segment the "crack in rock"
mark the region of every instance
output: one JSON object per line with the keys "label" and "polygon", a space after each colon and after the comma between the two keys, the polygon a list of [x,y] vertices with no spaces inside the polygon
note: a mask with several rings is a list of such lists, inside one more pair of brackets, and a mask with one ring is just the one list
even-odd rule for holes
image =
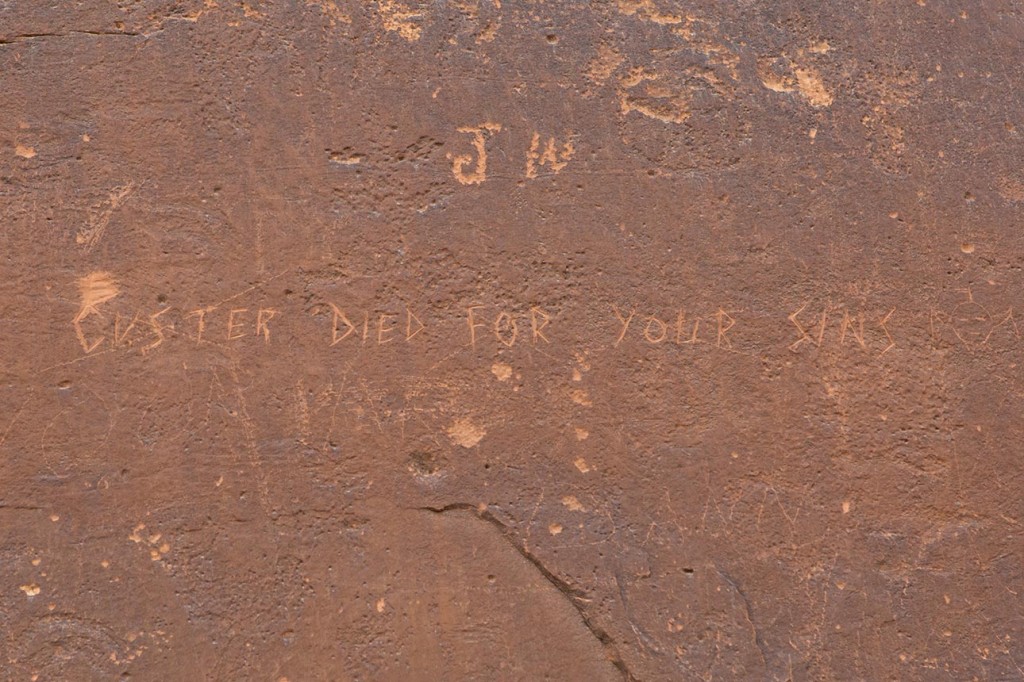
{"label": "crack in rock", "polygon": [[540,559],[519,542],[513,530],[489,511],[485,505],[476,505],[464,502],[458,502],[439,507],[425,506],[414,508],[419,511],[425,511],[437,514],[462,511],[469,512],[497,529],[502,538],[525,559],[537,569],[543,577],[557,589],[575,609],[584,625],[603,647],[609,660],[627,682],[638,682],[637,678],[630,671],[620,655],[612,637],[589,616],[582,604],[590,601],[585,591],[570,584],[547,568]]}
{"label": "crack in rock", "polygon": [[752,631],[753,639],[758,651],[763,664],[767,667],[766,648],[760,631],[752,619],[752,610],[750,601],[744,590],[740,586],[737,581],[715,564],[714,566],[715,570],[722,580],[726,582],[734,591],[739,597],[744,609],[744,613],[746,620]]}
{"label": "crack in rock", "polygon": [[29,33],[0,38],[0,45],[12,44],[34,40],[49,38],[60,38],[71,37],[80,35],[97,36],[111,36],[134,37],[144,35],[140,33],[123,31],[103,31],[81,30],[71,30],[61,33]]}

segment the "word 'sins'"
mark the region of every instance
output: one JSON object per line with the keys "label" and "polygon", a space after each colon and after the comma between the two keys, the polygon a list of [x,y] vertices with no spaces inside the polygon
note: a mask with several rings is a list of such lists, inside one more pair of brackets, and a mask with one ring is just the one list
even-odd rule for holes
{"label": "word 'sins'", "polygon": [[804,303],[801,307],[790,314],[788,318],[798,336],[788,346],[791,351],[797,352],[805,348],[833,346],[838,349],[848,345],[864,351],[878,351],[879,357],[897,346],[891,334],[888,325],[896,311],[895,307],[883,314],[870,316],[863,311],[852,313],[844,306],[825,305],[819,312],[812,312],[808,310],[809,303]]}

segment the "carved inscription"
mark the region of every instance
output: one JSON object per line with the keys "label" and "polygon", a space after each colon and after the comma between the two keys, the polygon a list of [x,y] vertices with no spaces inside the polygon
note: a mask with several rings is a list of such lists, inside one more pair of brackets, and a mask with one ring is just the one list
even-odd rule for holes
{"label": "carved inscription", "polygon": [[515,346],[517,342],[522,340],[520,333],[521,326],[527,333],[529,342],[536,345],[538,342],[551,343],[545,333],[545,328],[551,323],[551,316],[540,308],[532,307],[527,315],[520,316],[505,310],[498,310],[489,323],[481,310],[486,306],[471,306],[466,309],[466,318],[469,334],[469,343],[474,348],[481,336],[492,335],[496,342],[508,348]]}
{"label": "carved inscription", "polygon": [[789,345],[790,350],[796,352],[805,347],[831,347],[840,348],[850,345],[864,351],[874,352],[880,356],[895,348],[896,344],[888,326],[896,311],[895,307],[881,313],[870,314],[862,310],[854,312],[844,305],[827,304],[816,310],[812,309],[809,303],[805,303],[787,316],[797,335]]}
{"label": "carved inscription", "polygon": [[[176,307],[165,303],[155,307],[131,309],[130,296],[109,272],[94,272],[77,280],[78,306],[69,324],[83,355],[115,350],[149,353],[166,348],[170,340],[196,345],[254,348],[273,345],[277,339],[306,340],[341,350],[357,347],[417,347],[425,350],[449,343],[452,352],[464,348],[492,351],[545,347],[565,343],[610,349],[687,347],[746,354],[774,352],[843,354],[851,358],[879,359],[895,351],[912,350],[912,338],[930,348],[956,346],[973,352],[1020,343],[1021,335],[1013,307],[995,312],[968,295],[943,309],[930,308],[920,312],[902,311],[894,306],[807,301],[767,317],[761,311],[753,327],[750,314],[728,304],[664,307],[619,302],[595,307],[584,301],[570,307],[572,319],[582,314],[600,334],[581,338],[564,314],[547,305],[453,303],[442,319],[399,302],[375,310],[326,299],[300,310],[264,297],[229,297],[233,304]],[[908,325],[921,331],[910,337],[900,329]]]}
{"label": "carved inscription", "polygon": [[[471,135],[472,153],[453,154],[448,152],[447,158],[451,163],[451,170],[455,180],[464,185],[481,185],[488,177],[488,140],[504,130],[502,124],[495,122],[485,122],[478,125],[460,127],[456,129],[458,133]],[[566,167],[575,154],[576,150],[572,133],[567,133],[560,139],[534,131],[528,147],[525,152],[525,178],[536,179],[543,172],[557,174]]]}
{"label": "carved inscription", "polygon": [[632,308],[627,311],[613,305],[612,313],[616,321],[617,335],[613,345],[618,346],[629,337],[641,339],[648,344],[655,345],[666,343],[678,345],[710,344],[720,348],[731,348],[732,344],[728,334],[736,324],[736,319],[732,315],[740,311],[719,308],[713,313],[702,315],[695,315],[684,309],[678,309],[673,315],[658,315]]}
{"label": "carved inscription", "polygon": [[427,327],[422,320],[406,306],[404,313],[377,313],[372,316],[367,310],[355,318],[362,322],[353,322],[345,311],[334,303],[329,303],[325,306],[330,309],[332,319],[329,346],[335,346],[347,339],[365,344],[369,341],[378,345],[384,345],[397,341],[409,342]]}
{"label": "carved inscription", "polygon": [[485,122],[479,125],[459,127],[458,132],[472,135],[472,146],[475,154],[447,155],[452,162],[452,173],[458,182],[465,185],[478,185],[484,182],[487,176],[487,157],[486,142],[487,138],[501,131],[502,127],[500,123]]}
{"label": "carved inscription", "polygon": [[575,148],[571,138],[560,144],[553,137],[549,137],[542,146],[540,133],[535,132],[532,137],[530,148],[527,153],[526,164],[526,178],[533,179],[537,177],[539,168],[546,166],[552,173],[557,174],[567,165],[575,153]]}

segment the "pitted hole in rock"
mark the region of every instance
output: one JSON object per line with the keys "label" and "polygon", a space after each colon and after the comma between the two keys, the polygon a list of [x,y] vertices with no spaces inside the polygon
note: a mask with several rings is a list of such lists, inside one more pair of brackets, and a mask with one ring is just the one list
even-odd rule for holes
{"label": "pitted hole in rock", "polygon": [[443,463],[438,455],[432,451],[424,450],[418,450],[411,453],[409,457],[409,470],[415,475],[421,477],[431,477],[439,475],[443,469]]}

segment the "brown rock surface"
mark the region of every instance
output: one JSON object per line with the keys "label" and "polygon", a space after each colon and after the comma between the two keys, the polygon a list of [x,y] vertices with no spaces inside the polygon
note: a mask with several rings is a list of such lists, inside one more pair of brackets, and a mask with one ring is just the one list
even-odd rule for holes
{"label": "brown rock surface", "polygon": [[1024,9],[1013,0],[818,3],[802,2],[283,0],[0,1],[0,172],[4,222],[0,235],[0,660],[6,680],[972,680],[1024,679],[1023,241]]}

